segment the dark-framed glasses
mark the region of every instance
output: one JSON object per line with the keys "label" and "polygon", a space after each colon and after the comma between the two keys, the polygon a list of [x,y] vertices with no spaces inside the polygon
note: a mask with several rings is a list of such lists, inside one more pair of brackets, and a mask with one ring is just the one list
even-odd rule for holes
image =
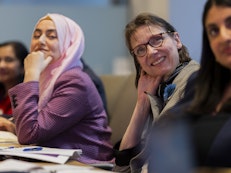
{"label": "dark-framed glasses", "polygon": [[160,47],[162,45],[164,38],[163,39],[163,34],[170,33],[174,32],[172,31],[165,31],[167,32],[163,32],[158,34],[152,35],[147,43],[136,46],[133,50],[130,51],[131,54],[136,56],[138,57],[142,57],[146,55],[147,53],[147,45],[149,45],[155,48]]}

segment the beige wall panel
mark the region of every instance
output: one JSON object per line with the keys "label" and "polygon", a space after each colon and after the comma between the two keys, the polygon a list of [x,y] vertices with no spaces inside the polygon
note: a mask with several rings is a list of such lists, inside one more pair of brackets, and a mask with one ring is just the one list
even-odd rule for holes
{"label": "beige wall panel", "polygon": [[135,17],[138,13],[145,12],[150,12],[155,14],[167,20],[169,19],[169,0],[130,0],[129,9],[129,18],[131,18]]}

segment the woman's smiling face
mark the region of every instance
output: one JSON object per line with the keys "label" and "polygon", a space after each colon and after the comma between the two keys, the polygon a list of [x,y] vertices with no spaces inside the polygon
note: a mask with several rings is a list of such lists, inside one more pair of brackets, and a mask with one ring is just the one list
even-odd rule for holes
{"label": "woman's smiling face", "polygon": [[169,33],[165,33],[167,31],[162,28],[158,26],[154,25],[145,25],[138,28],[137,28],[135,33],[132,35],[131,40],[131,45],[132,49],[133,49],[140,45],[148,43],[150,39],[153,35],[157,35],[161,33],[165,34],[162,34],[163,41],[161,45],[160,46],[155,48],[148,44],[146,45],[147,51],[146,55],[142,56],[143,57],[136,56],[137,59],[143,70],[148,74],[155,77],[158,76],[163,76],[165,81],[174,71],[179,63],[179,55],[178,51],[182,46],[178,33],[171,33],[174,35],[170,37]]}
{"label": "woman's smiling face", "polygon": [[45,19],[41,21],[40,21],[36,27],[33,34],[31,42],[31,52],[36,51],[42,51],[46,57],[50,56],[55,60],[61,57],[61,55],[59,47],[59,42],[57,33],[55,25],[53,21],[49,19]]}

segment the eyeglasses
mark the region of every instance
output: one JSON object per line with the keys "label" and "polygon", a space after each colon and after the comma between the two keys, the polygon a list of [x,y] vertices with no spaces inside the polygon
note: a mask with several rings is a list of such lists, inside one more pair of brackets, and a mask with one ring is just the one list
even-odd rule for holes
{"label": "eyeglasses", "polygon": [[152,35],[148,42],[144,44],[139,45],[129,52],[131,53],[131,54],[136,56],[138,57],[142,57],[146,55],[147,53],[147,45],[149,45],[155,48],[160,47],[162,45],[164,38],[163,39],[163,34],[170,33],[174,32],[172,31],[165,31],[167,32],[163,32],[155,35]]}

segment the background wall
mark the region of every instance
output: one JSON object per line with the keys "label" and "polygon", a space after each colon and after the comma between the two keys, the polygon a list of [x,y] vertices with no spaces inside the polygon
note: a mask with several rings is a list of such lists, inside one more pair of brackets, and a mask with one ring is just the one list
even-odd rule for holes
{"label": "background wall", "polygon": [[128,9],[130,10],[129,15],[130,19],[131,18],[135,17],[138,13],[145,12],[149,12],[154,13],[158,15],[167,20],[169,19],[169,0],[144,0],[146,1],[138,0],[129,0],[129,4]]}
{"label": "background wall", "polygon": [[85,34],[86,48],[83,56],[86,61],[98,74],[117,73],[126,73],[134,70],[134,67],[132,59],[128,53],[124,41],[124,27],[128,21],[140,12],[148,11],[156,14],[164,18],[174,25],[179,32],[183,42],[188,48],[193,58],[199,61],[200,59],[201,43],[201,13],[205,0],[188,1],[182,0],[146,0],[141,2],[140,0],[129,0],[121,5],[113,5],[109,3],[109,0],[99,0],[95,1],[89,0],[75,0],[77,1],[68,0],[64,2],[61,0],[39,0],[20,0],[20,3],[13,0],[0,0],[0,20],[1,24],[0,35],[0,42],[12,39],[17,39],[23,41],[29,48],[30,40],[33,28],[38,19],[48,13],[54,12],[61,13],[75,20],[82,28]]}
{"label": "background wall", "polygon": [[75,4],[73,5],[50,5],[52,4],[44,5],[43,4],[37,5],[25,4],[21,5],[17,4],[5,5],[0,3],[0,19],[1,23],[0,36],[0,42],[11,39],[17,39],[22,41],[29,47],[32,32],[34,26],[39,18],[43,16],[48,13],[56,12],[57,13],[61,13],[71,18],[77,22],[82,28],[85,34],[86,48],[84,54],[84,58],[88,64],[92,66],[96,72],[100,74],[107,73],[112,73],[113,66],[113,62],[116,57],[122,57],[126,56],[127,52],[124,42],[123,33],[123,29],[127,21],[127,11],[126,6],[79,6]]}
{"label": "background wall", "polygon": [[181,39],[183,43],[187,46],[192,58],[198,61],[200,61],[201,48],[202,34],[202,13],[204,5],[206,1],[206,0],[187,1],[183,0],[169,0],[169,12],[169,20],[176,28],[180,34]]}

